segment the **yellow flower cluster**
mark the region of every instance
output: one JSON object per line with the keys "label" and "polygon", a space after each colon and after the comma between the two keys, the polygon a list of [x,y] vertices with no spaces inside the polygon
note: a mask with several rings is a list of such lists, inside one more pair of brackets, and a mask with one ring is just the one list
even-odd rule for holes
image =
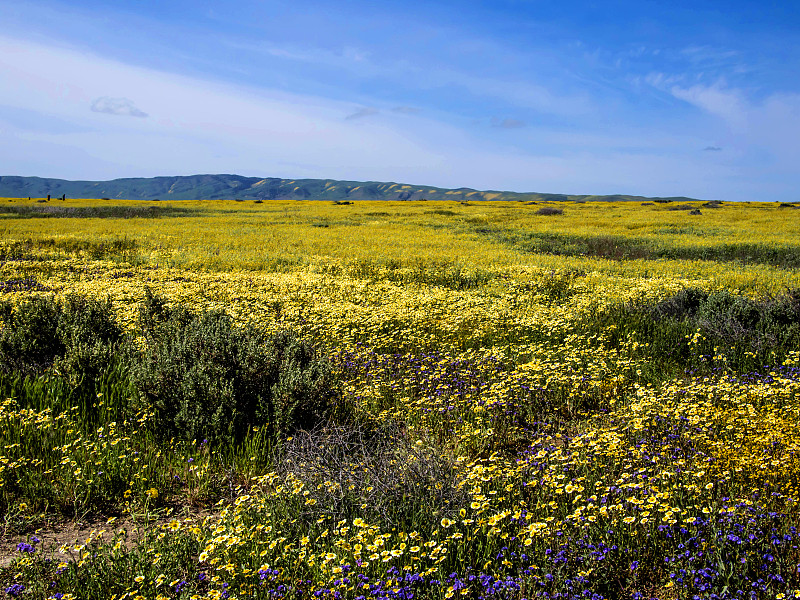
{"label": "yellow flower cluster", "polygon": [[[224,310],[236,320],[268,330],[292,328],[335,358],[350,415],[384,444],[378,451],[359,438],[358,452],[331,467],[321,458],[329,448],[265,470],[256,428],[248,439],[253,456],[217,455],[198,441],[154,447],[145,432],[149,414],[116,421],[100,395],[92,408],[100,423],[88,433],[77,419],[78,407],[31,406],[14,397],[0,401],[0,497],[9,510],[25,511],[14,495],[20,480],[33,477],[53,487],[61,505],[79,508],[103,490],[121,486],[128,515],[171,501],[193,504],[224,496],[220,504],[193,519],[167,515],[153,530],[146,556],[155,569],[171,559],[163,548],[192,547],[192,598],[252,597],[267,587],[319,592],[325,598],[370,596],[371,585],[395,592],[414,577],[440,582],[426,597],[467,595],[461,566],[535,594],[558,590],[553,582],[596,582],[615,556],[634,590],[638,562],[618,549],[638,548],[661,592],[678,585],[658,552],[680,561],[675,535],[690,541],[720,564],[731,559],[725,544],[741,547],[745,529],[774,518],[796,523],[800,459],[800,353],[791,352],[784,363],[747,376],[729,369],[727,347],[702,357],[703,332],[674,341],[692,360],[708,362],[705,372],[647,383],[648,340],[619,335],[614,324],[590,333],[580,327],[610,306],[652,305],[688,287],[734,290],[752,296],[800,286],[798,270],[754,263],[736,270],[707,259],[616,259],[538,254],[525,250],[519,236],[605,236],[679,249],[767,243],[791,252],[790,232],[800,233],[800,219],[773,206],[723,206],[689,227],[677,212],[631,204],[567,204],[563,221],[536,216],[530,207],[503,205],[361,204],[351,207],[281,202],[252,205],[212,202],[180,204],[197,215],[152,219],[5,219],[1,252],[18,258],[0,264],[5,297],[15,303],[37,294],[79,294],[110,299],[121,322],[131,331],[146,286],[172,303],[197,311]],[[174,597],[187,582],[165,571],[135,573],[117,598]],[[68,549],[82,568],[101,547],[121,556],[128,551],[118,536],[109,541],[99,535]],[[136,241],[135,256],[89,256],[79,241],[97,244],[122,236]],[[747,564],[773,554],[748,550],[734,557]],[[724,539],[702,538],[727,527]],[[69,206],[95,206],[91,201],[73,201]]]}

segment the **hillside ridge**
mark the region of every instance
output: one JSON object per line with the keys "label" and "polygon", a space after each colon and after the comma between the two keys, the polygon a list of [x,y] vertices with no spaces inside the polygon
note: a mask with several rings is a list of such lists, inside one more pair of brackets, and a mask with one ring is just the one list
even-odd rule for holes
{"label": "hillside ridge", "polygon": [[657,200],[692,201],[697,199],[685,197],[658,198],[627,195],[570,195],[566,194],[480,190],[469,188],[445,188],[389,182],[336,180],[332,179],[297,179],[248,177],[230,174],[202,174],[187,176],[163,176],[147,178],[124,178],[105,181],[88,181],[19,176],[0,176],[0,197],[58,197],[65,195],[70,198],[99,198],[145,200],[206,200],[229,199],[254,200],[423,200],[484,201],[614,201]]}

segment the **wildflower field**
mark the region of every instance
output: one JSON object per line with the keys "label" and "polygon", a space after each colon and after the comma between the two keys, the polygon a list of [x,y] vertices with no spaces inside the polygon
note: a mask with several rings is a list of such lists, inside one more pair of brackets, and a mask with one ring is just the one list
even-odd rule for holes
{"label": "wildflower field", "polygon": [[[800,598],[800,210],[779,203],[541,203],[218,201],[162,202],[0,199],[0,512],[3,528],[0,597],[43,599],[157,598],[494,599]],[[78,522],[90,524],[80,539],[66,539]]]}

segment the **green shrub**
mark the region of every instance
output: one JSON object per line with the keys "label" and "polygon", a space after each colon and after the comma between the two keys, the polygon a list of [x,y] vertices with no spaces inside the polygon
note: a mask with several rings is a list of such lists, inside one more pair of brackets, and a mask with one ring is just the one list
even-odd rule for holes
{"label": "green shrub", "polygon": [[74,386],[95,381],[114,361],[123,334],[114,317],[110,300],[103,302],[79,296],[68,296],[64,302],[57,326],[57,335],[64,345],[66,350],[65,354],[55,360],[54,367]]}
{"label": "green shrub", "polygon": [[134,348],[130,353],[130,371],[141,408],[150,408],[154,413],[154,427],[156,434],[165,438],[208,440],[217,444],[224,440],[240,442],[251,427],[264,427],[271,442],[297,429],[313,427],[326,418],[335,396],[331,364],[291,332],[266,335],[251,326],[237,327],[227,315],[219,311],[193,316],[182,309],[169,309],[162,300],[148,293],[140,312],[140,324],[145,340],[142,348]]}
{"label": "green shrub", "polygon": [[51,366],[57,356],[63,355],[65,350],[63,342],[57,334],[58,322],[61,311],[61,305],[51,297],[32,297],[15,308],[5,302],[3,308],[4,318],[4,326],[0,335],[0,367],[7,372],[32,373],[41,371]]}
{"label": "green shrub", "polygon": [[555,215],[559,215],[563,214],[563,209],[559,208],[551,207],[543,207],[538,209],[535,214],[540,215],[550,216]]}
{"label": "green shrub", "polygon": [[25,375],[38,374],[52,367],[74,386],[94,380],[112,361],[123,332],[114,319],[110,301],[104,302],[78,296],[68,296],[63,303],[51,296],[32,297],[14,308],[9,304],[3,305],[4,326],[0,335],[0,370]]}
{"label": "green shrub", "polygon": [[[790,351],[800,347],[800,290],[788,290],[785,294],[775,297],[752,299],[726,291],[709,292],[696,288],[687,288],[653,305],[619,304],[587,317],[578,326],[585,333],[606,333],[612,346],[617,347],[630,337],[647,346],[640,346],[637,353],[647,353],[646,371],[651,371],[656,381],[676,375],[685,370],[710,369],[721,366],[710,359],[721,350],[726,356],[725,368],[739,373],[761,369],[767,364],[780,364]],[[700,342],[690,350],[688,341],[698,330],[701,334]]]}
{"label": "green shrub", "polygon": [[765,331],[761,318],[765,305],[754,301],[742,296],[731,294],[727,289],[719,292],[712,293],[698,311],[696,318],[698,326],[705,332],[710,333],[724,343],[733,344],[746,340],[752,345],[759,345],[760,338],[769,332]]}
{"label": "green shrub", "polygon": [[651,315],[659,319],[670,318],[682,321],[690,318],[694,318],[700,308],[705,305],[709,297],[708,292],[699,288],[690,287],[681,290],[672,296],[658,303],[649,311]]}

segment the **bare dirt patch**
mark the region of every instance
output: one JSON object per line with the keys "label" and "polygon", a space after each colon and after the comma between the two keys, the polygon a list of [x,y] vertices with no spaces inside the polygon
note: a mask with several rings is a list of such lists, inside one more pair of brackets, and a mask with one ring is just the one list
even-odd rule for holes
{"label": "bare dirt patch", "polygon": [[161,514],[156,516],[132,518],[107,518],[103,516],[86,517],[79,520],[66,520],[50,523],[27,534],[16,533],[6,534],[0,538],[0,568],[8,567],[15,559],[24,554],[17,548],[20,543],[31,544],[34,537],[40,541],[34,544],[37,553],[47,555],[58,555],[59,560],[67,562],[73,559],[70,553],[59,553],[59,548],[65,545],[72,547],[86,544],[91,539],[113,540],[118,534],[122,534],[122,542],[126,548],[131,549],[145,536],[146,532],[156,529],[174,519],[197,521],[209,516],[210,512],[183,512],[166,515]]}

